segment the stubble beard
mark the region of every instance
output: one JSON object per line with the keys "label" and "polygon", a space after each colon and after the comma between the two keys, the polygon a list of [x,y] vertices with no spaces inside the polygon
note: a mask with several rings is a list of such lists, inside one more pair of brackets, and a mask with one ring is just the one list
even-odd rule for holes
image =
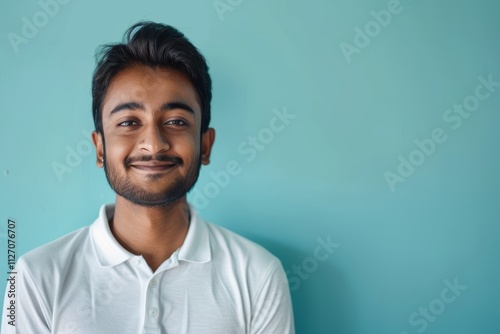
{"label": "stubble beard", "polygon": [[[172,180],[166,188],[159,192],[152,192],[138,185],[134,184],[125,173],[122,177],[118,170],[111,164],[107,162],[104,146],[104,169],[107,180],[110,186],[116,194],[137,205],[148,207],[158,207],[169,206],[186,195],[194,186],[199,176],[201,165],[201,156],[199,153],[194,163],[188,166],[184,176],[182,172]],[[163,177],[172,177],[157,173],[153,173],[147,176],[152,181],[158,180]],[[123,165],[124,169],[123,173],[129,172],[131,167],[124,162]],[[182,168],[183,162],[175,167]],[[153,156],[153,160],[158,158]]]}

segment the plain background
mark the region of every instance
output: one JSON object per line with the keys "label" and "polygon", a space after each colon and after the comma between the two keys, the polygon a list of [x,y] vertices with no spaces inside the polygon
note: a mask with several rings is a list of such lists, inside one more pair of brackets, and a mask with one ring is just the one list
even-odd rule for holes
{"label": "plain background", "polygon": [[[44,6],[36,1],[1,0],[0,21],[0,179],[1,245],[0,272],[7,277],[7,218],[17,222],[16,249],[18,256],[82,226],[92,223],[101,204],[115,200],[102,170],[95,167],[94,152],[89,150],[89,134],[92,130],[90,82],[95,63],[94,52],[99,44],[121,41],[123,32],[138,20],[152,20],[170,24],[181,30],[207,57],[213,79],[212,125],[218,131],[211,164],[203,169],[192,198],[199,195],[197,209],[205,219],[231,229],[265,246],[281,259],[289,274],[298,333],[385,333],[492,333],[498,330],[500,307],[499,235],[500,86],[482,101],[473,98],[480,75],[500,82],[500,5],[497,1],[401,0],[398,7],[391,1],[188,0],[184,1],[71,1],[52,8],[51,15],[41,14]],[[467,286],[451,303],[444,303],[441,296],[446,280]],[[443,118],[451,107],[469,102],[470,115],[449,123]],[[269,125],[277,111],[295,115],[279,132],[270,132]],[[8,37],[23,36],[23,26],[35,20],[40,27],[15,48]],[[231,160],[241,167],[229,180],[217,177]],[[433,146],[426,140],[439,128],[446,140]],[[398,167],[404,175],[391,187],[386,178],[387,172],[398,174]],[[337,246],[331,254],[316,249],[329,240]],[[257,136],[260,150],[241,152],[252,147],[248,136]],[[416,141],[428,143],[427,153],[419,151]],[[417,167],[400,167],[401,161],[411,159]],[[357,49],[349,57],[343,53],[348,44]],[[67,168],[61,175],[53,167],[63,165]],[[399,13],[383,16],[388,7]],[[364,39],[359,30],[370,32]],[[422,315],[429,308],[429,317]]]}

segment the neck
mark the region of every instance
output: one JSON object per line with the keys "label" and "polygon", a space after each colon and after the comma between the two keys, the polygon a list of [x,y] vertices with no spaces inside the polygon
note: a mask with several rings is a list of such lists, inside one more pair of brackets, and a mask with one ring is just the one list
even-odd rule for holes
{"label": "neck", "polygon": [[187,201],[185,196],[169,206],[159,207],[145,207],[134,204],[117,195],[114,216],[110,222],[110,227],[113,234],[117,241],[126,249],[132,253],[138,255],[142,255],[153,272],[182,245],[186,236],[188,230],[190,217]]}

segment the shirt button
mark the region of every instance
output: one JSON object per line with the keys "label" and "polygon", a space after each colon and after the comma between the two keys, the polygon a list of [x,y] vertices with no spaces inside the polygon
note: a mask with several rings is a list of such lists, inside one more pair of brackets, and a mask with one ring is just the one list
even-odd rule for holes
{"label": "shirt button", "polygon": [[150,309],[150,314],[152,317],[156,317],[158,314],[158,309],[153,307],[153,308]]}
{"label": "shirt button", "polygon": [[155,287],[157,284],[157,280],[156,279],[152,279],[150,282],[150,286],[153,287]]}

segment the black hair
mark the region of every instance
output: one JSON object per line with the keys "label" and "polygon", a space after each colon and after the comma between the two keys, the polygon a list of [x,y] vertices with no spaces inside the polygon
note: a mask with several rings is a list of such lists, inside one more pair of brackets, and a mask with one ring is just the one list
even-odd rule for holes
{"label": "black hair", "polygon": [[172,26],[148,21],[144,21],[135,24],[126,31],[123,38],[123,43],[102,45],[96,52],[97,65],[93,75],[92,84],[92,110],[95,130],[103,135],[102,120],[102,103],[112,79],[120,72],[135,65],[143,65],[151,67],[172,68],[181,72],[187,76],[193,85],[200,101],[202,117],[201,126],[201,134],[207,130],[210,122],[210,104],[212,95],[211,90],[211,80],[208,70],[208,66],[204,57],[201,53],[182,33]]}

